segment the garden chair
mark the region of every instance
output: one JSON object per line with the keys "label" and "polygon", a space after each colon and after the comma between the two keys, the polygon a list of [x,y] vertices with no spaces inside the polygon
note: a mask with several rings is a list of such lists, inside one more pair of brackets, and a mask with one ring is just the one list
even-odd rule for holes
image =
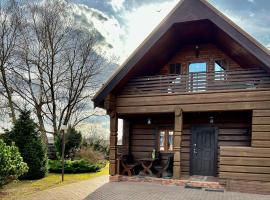
{"label": "garden chair", "polygon": [[122,155],[120,159],[120,163],[123,169],[121,172],[122,175],[128,174],[126,175],[130,176],[135,175],[135,168],[140,164],[136,162],[131,154],[127,155]]}
{"label": "garden chair", "polygon": [[163,177],[164,178],[168,177],[172,177],[173,163],[173,154],[169,154],[168,157],[167,161],[164,167],[160,162],[160,164],[154,165],[154,169],[157,171],[156,176],[159,178]]}

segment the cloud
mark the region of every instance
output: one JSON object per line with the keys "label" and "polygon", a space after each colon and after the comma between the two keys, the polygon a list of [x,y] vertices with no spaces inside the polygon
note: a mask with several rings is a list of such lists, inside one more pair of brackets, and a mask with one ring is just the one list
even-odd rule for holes
{"label": "cloud", "polygon": [[121,49],[123,45],[122,43],[121,45],[121,39],[125,33],[119,22],[114,16],[110,16],[103,12],[94,8],[92,8],[84,4],[78,4],[72,3],[72,9],[74,17],[77,23],[84,28],[89,31],[92,32],[94,31],[97,35],[98,40],[99,40],[105,49],[105,51],[109,53],[110,52],[112,48],[117,49]]}
{"label": "cloud", "polygon": [[148,3],[142,6],[136,5],[134,9],[130,9],[125,11],[121,13],[122,16],[125,20],[125,28],[126,34],[124,38],[122,38],[124,43],[123,49],[121,55],[121,62],[123,62],[143,41],[155,28],[166,16],[173,8],[177,4],[178,0],[173,0],[171,1],[164,1],[161,3]]}
{"label": "cloud", "polygon": [[117,12],[123,9],[124,8],[124,4],[125,0],[110,0],[109,4],[110,2],[110,4],[114,10],[115,11]]}

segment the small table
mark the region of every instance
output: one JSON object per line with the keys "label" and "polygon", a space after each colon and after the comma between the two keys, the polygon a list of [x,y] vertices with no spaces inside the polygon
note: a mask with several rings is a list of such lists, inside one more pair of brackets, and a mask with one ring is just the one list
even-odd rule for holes
{"label": "small table", "polygon": [[140,172],[143,173],[145,175],[153,176],[153,172],[151,170],[152,165],[153,167],[153,162],[157,160],[158,159],[146,158],[142,158],[137,160],[141,161],[140,162],[143,168],[144,169]]}

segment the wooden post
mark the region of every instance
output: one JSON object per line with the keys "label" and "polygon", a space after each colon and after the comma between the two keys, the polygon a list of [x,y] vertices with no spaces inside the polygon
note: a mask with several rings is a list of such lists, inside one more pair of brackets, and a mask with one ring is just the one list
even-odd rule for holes
{"label": "wooden post", "polygon": [[182,128],[183,118],[182,109],[178,107],[175,110],[175,119],[174,136],[174,154],[173,171],[173,178],[176,179],[180,179],[181,173],[181,142]]}
{"label": "wooden post", "polygon": [[109,159],[110,161],[109,174],[112,176],[117,174],[117,139],[118,123],[118,119],[117,115],[115,111],[112,111],[110,114],[110,148]]}

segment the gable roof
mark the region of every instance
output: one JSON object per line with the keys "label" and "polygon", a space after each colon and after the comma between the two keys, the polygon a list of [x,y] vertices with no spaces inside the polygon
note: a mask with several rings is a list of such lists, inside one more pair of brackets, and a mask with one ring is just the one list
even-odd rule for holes
{"label": "gable roof", "polygon": [[[151,57],[159,55],[159,61],[162,62],[172,55],[169,48],[176,47],[171,38],[178,39],[183,37],[196,39],[197,32],[195,36],[189,31],[184,34],[184,30],[188,30],[190,22],[191,23],[200,22],[203,26],[195,25],[198,29],[197,31],[205,32],[205,35],[217,35],[216,38],[221,45],[230,44],[224,47],[224,49],[230,51],[232,56],[237,60],[247,60],[246,64],[264,67],[270,73],[270,51],[252,37],[215,8],[205,0],[181,0],[160,24],[128,58],[116,71],[111,77],[96,94],[93,98],[94,106],[103,107],[104,98],[111,92],[119,87],[120,87],[120,82],[125,83],[134,73],[139,71],[141,66],[152,68],[150,66],[157,64],[153,61],[152,65],[149,61]],[[226,39],[223,41],[219,38],[221,34]],[[167,54],[160,56],[162,52],[168,52]],[[204,40],[208,40],[206,36]],[[201,38],[204,38],[203,33]]]}

